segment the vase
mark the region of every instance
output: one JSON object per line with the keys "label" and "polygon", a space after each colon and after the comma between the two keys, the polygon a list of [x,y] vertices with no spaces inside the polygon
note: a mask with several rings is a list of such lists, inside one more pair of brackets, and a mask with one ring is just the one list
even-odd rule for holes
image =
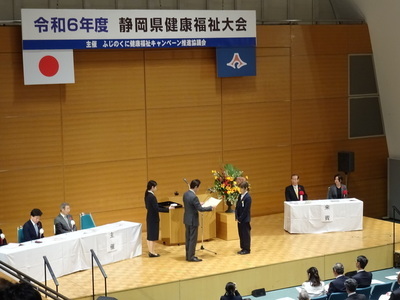
{"label": "vase", "polygon": [[227,209],[225,212],[226,213],[234,213],[234,210],[232,208],[232,202],[228,200],[225,201],[227,202],[225,202],[228,208]]}

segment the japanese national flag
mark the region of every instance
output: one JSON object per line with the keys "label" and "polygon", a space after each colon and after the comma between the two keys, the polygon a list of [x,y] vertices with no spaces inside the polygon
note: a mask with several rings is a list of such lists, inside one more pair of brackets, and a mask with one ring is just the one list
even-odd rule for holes
{"label": "japanese national flag", "polygon": [[24,85],[45,84],[52,84],[75,83],[74,72],[73,51],[72,49],[65,50],[23,50]]}

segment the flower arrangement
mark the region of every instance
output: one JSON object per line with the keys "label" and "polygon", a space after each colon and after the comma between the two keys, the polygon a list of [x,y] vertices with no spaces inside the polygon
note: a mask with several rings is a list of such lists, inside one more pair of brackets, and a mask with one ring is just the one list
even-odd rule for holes
{"label": "flower arrangement", "polygon": [[247,181],[248,177],[241,177],[243,172],[235,167],[231,164],[225,164],[221,171],[212,170],[212,174],[214,175],[214,185],[211,189],[211,191],[217,193],[218,197],[223,198],[227,203],[228,201],[232,204],[235,204],[237,202],[240,191],[239,184],[244,181]]}

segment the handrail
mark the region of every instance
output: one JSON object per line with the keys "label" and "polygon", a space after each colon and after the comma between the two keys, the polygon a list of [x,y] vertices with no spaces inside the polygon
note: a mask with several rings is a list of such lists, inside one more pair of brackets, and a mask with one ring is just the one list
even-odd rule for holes
{"label": "handrail", "polygon": [[40,282],[29,276],[9,265],[0,260],[0,269],[1,269],[7,273],[15,278],[17,278],[20,282],[24,282],[29,284],[38,291],[53,299],[58,299],[69,300],[71,299],[67,297],[50,288],[46,286]]}
{"label": "handrail", "polygon": [[43,256],[44,262],[44,268],[45,284],[46,288],[47,286],[47,273],[46,266],[49,271],[53,281],[56,287],[56,291],[58,292],[58,289],[59,283],[57,279],[49,262],[46,256]]}
{"label": "handrail", "polygon": [[94,300],[95,296],[94,277],[94,260],[95,260],[104,278],[105,288],[105,295],[107,298],[107,275],[100,262],[98,258],[93,249],[90,249],[91,254],[92,272],[92,296],[93,300]]}
{"label": "handrail", "polygon": [[393,266],[396,267],[396,258],[395,254],[396,254],[395,248],[396,238],[396,232],[395,228],[396,220],[395,216],[396,212],[400,215],[400,210],[394,205],[392,206],[393,210],[393,243]]}

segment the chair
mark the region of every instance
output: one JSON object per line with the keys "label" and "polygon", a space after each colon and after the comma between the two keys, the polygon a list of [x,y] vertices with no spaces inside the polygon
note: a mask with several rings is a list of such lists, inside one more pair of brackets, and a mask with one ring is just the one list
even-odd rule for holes
{"label": "chair", "polygon": [[331,294],[330,293],[329,300],[345,300],[347,297],[347,293],[345,292],[335,292]]}
{"label": "chair", "polygon": [[92,213],[86,214],[82,212],[80,215],[80,219],[81,229],[86,229],[96,227],[95,223],[91,214]]}
{"label": "chair", "polygon": [[359,294],[364,294],[366,297],[366,299],[369,299],[371,292],[372,287],[370,285],[369,287],[359,288],[356,289],[356,293]]}
{"label": "chair", "polygon": [[384,294],[385,294],[390,291],[393,283],[392,282],[388,282],[386,283],[373,285],[370,296],[370,300],[378,300],[381,295]]}
{"label": "chair", "polygon": [[397,280],[393,282],[391,290],[393,291],[399,288],[400,286],[398,282],[397,281]]}
{"label": "chair", "polygon": [[320,296],[319,296],[311,298],[311,300],[326,300],[327,299],[327,295],[322,295]]}
{"label": "chair", "polygon": [[17,227],[17,239],[18,243],[20,243],[24,242],[25,239],[24,238],[23,228],[24,227],[21,226]]}

